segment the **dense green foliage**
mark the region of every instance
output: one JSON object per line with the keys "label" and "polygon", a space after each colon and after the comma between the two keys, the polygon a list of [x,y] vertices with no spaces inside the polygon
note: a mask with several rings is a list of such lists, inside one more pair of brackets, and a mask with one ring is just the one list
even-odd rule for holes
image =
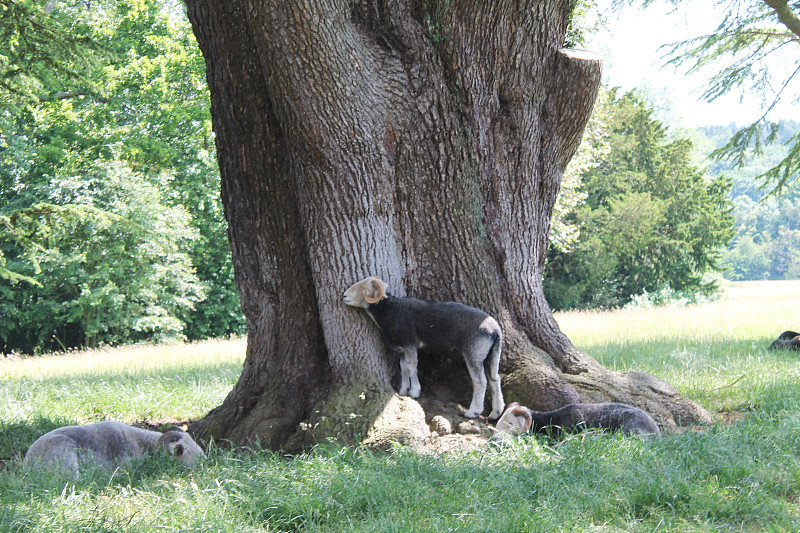
{"label": "dense green foliage", "polygon": [[164,340],[180,336],[184,327],[178,316],[203,298],[202,289],[185,251],[198,234],[189,224],[189,215],[182,206],[166,207],[157,187],[119,163],[89,174],[84,174],[78,179],[62,179],[59,184],[58,204],[42,203],[0,219],[6,230],[0,234],[0,247],[9,249],[9,270],[25,276],[25,280],[0,285],[0,335],[6,347],[29,353],[42,348],[51,350],[71,346],[94,346],[101,342],[114,344],[142,340]]}
{"label": "dense green foliage", "polygon": [[703,276],[717,267],[720,249],[733,236],[729,202],[725,198],[732,184],[723,177],[710,178],[691,164],[691,142],[686,139],[669,139],[665,127],[652,117],[653,112],[642,98],[633,92],[619,96],[612,91],[607,104],[596,112],[608,118],[605,134],[586,137],[584,143],[608,143],[608,153],[599,164],[585,171],[579,191],[586,196],[585,203],[575,208],[569,217],[580,230],[580,240],[567,251],[552,246],[548,254],[544,285],[548,302],[556,309],[622,306],[635,296],[667,289],[691,294],[712,292],[715,286]]}
{"label": "dense green foliage", "polygon": [[[96,91],[73,91],[15,108],[6,108],[0,136],[0,213],[8,223],[0,225],[0,306],[7,310],[0,332],[0,350],[32,351],[64,347],[180,337],[195,339],[243,332],[243,321],[235,288],[219,193],[219,177],[214,153],[204,63],[180,5],[147,0],[102,2],[87,11],[80,2],[57,2],[50,16],[82,23],[72,28],[84,42],[103,48],[104,54],[93,58]],[[72,80],[40,70],[41,78],[54,87]],[[41,2],[26,8],[46,19]],[[26,234],[14,225],[25,224]]]}
{"label": "dense green foliage", "polygon": [[[729,249],[724,252],[722,264],[726,278],[734,280],[779,279],[795,279],[800,277],[800,191],[795,188],[786,190],[780,195],[768,195],[758,176],[784,158],[788,149],[784,144],[800,132],[800,124],[795,122],[781,122],[776,143],[764,148],[761,154],[747,159],[741,167],[720,162],[710,165],[710,173],[729,175],[733,181],[731,196],[733,200],[736,234]],[[724,145],[737,128],[731,125],[700,128],[700,132],[710,141],[709,149],[717,148]]]}
{"label": "dense green foliage", "polygon": [[55,357],[30,358],[0,365],[0,458],[0,531],[69,531],[386,532],[543,532],[566,531],[639,532],[798,531],[800,527],[800,465],[797,403],[800,399],[800,369],[794,354],[767,352],[765,348],[786,323],[786,315],[795,308],[800,282],[737,283],[722,301],[688,307],[557,314],[559,325],[574,342],[608,367],[654,373],[674,384],[680,393],[703,403],[717,420],[712,424],[648,439],[585,432],[559,441],[540,436],[441,455],[425,455],[399,446],[390,454],[326,444],[291,458],[257,448],[233,450],[203,442],[210,459],[190,472],[164,457],[130,465],[111,472],[86,471],[77,480],[50,472],[24,472],[19,455],[40,435],[58,425],[97,420],[105,416],[131,423],[192,419],[219,402],[236,380],[245,351],[242,341],[167,347],[140,347]]}
{"label": "dense green foliage", "polygon": [[0,112],[6,119],[8,111],[15,111],[43,100],[63,98],[78,94],[98,94],[101,88],[93,81],[100,63],[99,58],[106,55],[101,42],[92,40],[86,10],[81,3],[60,3],[58,10],[55,1],[41,2],[30,0],[0,0],[0,99],[4,108]]}

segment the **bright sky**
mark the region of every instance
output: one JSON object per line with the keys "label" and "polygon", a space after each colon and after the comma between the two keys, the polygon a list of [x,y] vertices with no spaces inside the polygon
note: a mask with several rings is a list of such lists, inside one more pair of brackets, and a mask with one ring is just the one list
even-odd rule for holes
{"label": "bright sky", "polygon": [[[714,0],[691,0],[676,7],[661,1],[641,11],[638,7],[626,6],[617,14],[608,15],[608,27],[587,38],[587,48],[604,56],[604,82],[609,86],[619,86],[624,89],[643,88],[658,103],[665,103],[670,109],[669,122],[676,126],[695,126],[735,123],[745,126],[762,115],[762,96],[731,94],[709,103],[700,100],[708,73],[685,74],[685,69],[677,70],[671,66],[662,66],[664,61],[658,48],[662,45],[713,32],[722,20],[724,6],[716,6]],[[800,121],[800,105],[792,102],[793,98],[784,98],[779,108],[769,117],[773,120],[788,119]],[[786,63],[797,62],[800,58],[800,47],[793,47],[794,55]],[[800,84],[796,82],[790,96],[796,97]],[[610,0],[599,0],[601,10],[610,4]]]}

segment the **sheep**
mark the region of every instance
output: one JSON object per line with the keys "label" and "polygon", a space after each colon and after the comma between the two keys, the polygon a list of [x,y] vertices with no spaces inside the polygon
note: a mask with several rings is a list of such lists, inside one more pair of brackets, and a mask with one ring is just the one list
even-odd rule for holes
{"label": "sheep", "polygon": [[496,431],[518,435],[526,432],[547,433],[557,436],[563,433],[570,433],[589,428],[619,430],[626,434],[660,434],[660,428],[651,416],[641,409],[629,405],[616,403],[580,404],[573,403],[552,411],[533,411],[513,401],[496,424]]}
{"label": "sheep", "polygon": [[795,350],[800,350],[800,334],[793,331],[785,331],[779,335],[779,337],[769,346],[768,350],[782,349]]}
{"label": "sheep", "polygon": [[478,309],[454,302],[440,302],[408,297],[393,297],[387,291],[387,285],[377,277],[368,277],[351,286],[344,294],[344,304],[365,309],[381,331],[385,345],[390,349],[400,354],[401,384],[399,395],[419,398],[421,387],[417,372],[418,351],[437,353],[457,352],[463,356],[472,381],[473,389],[471,404],[464,416],[468,418],[476,418],[483,413],[487,381],[492,397],[492,409],[489,419],[495,419],[501,416],[504,407],[499,370],[502,342],[502,333],[498,322],[486,313]]}
{"label": "sheep", "polygon": [[29,447],[22,464],[28,467],[56,467],[63,468],[78,476],[81,465],[94,464],[104,469],[112,469],[125,462],[141,458],[156,451],[160,448],[190,467],[207,456],[187,432],[172,426],[163,433],[142,429],[111,420],[80,426],[68,426],[55,429],[41,436]]}

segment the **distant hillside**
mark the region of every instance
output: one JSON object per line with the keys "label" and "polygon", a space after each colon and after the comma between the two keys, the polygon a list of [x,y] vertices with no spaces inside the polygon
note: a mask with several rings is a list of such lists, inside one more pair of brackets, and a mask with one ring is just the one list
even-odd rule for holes
{"label": "distant hillside", "polygon": [[[713,142],[716,148],[723,146],[738,129],[734,122],[727,125],[704,126],[697,128],[704,136]],[[800,122],[792,121],[780,121],[777,142],[782,144],[789,140],[793,135],[800,131]]]}
{"label": "distant hillside", "polygon": [[[725,278],[733,280],[781,279],[800,279],[800,186],[796,185],[778,197],[764,198],[769,191],[758,177],[785,157],[789,148],[783,144],[800,131],[800,123],[793,121],[781,121],[776,142],[764,147],[762,153],[754,156],[741,168],[734,168],[730,163],[707,161],[708,170],[713,176],[724,175],[734,180],[731,196],[734,206],[737,234],[724,254],[722,264],[726,267]],[[737,129],[734,124],[723,126],[709,126],[697,128],[697,134],[708,141],[703,146],[710,146],[712,150],[724,146]]]}
{"label": "distant hillside", "polygon": [[[708,169],[713,175],[726,175],[734,180],[734,186],[732,192],[732,198],[745,194],[755,201],[760,200],[770,189],[761,189],[762,183],[756,178],[775,165],[785,157],[788,152],[788,147],[784,144],[800,131],[800,122],[792,121],[781,121],[775,142],[764,147],[761,154],[751,157],[744,167],[734,169],[730,162],[717,162],[709,160]],[[708,140],[712,150],[723,147],[738,129],[735,124],[698,127],[697,132],[703,137]],[[789,192],[788,196],[797,197],[800,193],[800,189],[796,189]]]}

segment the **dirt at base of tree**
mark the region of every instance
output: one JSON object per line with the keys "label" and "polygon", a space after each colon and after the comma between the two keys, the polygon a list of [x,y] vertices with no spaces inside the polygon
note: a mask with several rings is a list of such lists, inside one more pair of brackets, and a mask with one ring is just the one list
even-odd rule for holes
{"label": "dirt at base of tree", "polygon": [[[441,400],[434,398],[420,398],[418,402],[425,414],[425,420],[430,430],[430,434],[424,439],[410,445],[417,453],[428,455],[463,454],[486,449],[497,434],[495,428],[495,421],[489,421],[486,417],[482,416],[477,419],[469,419],[463,416],[467,409],[455,402]],[[668,433],[703,432],[706,426],[702,425],[682,426],[664,429]],[[722,419],[726,422],[734,422],[734,417]]]}
{"label": "dirt at base of tree", "polygon": [[463,416],[467,409],[455,402],[437,400],[433,398],[419,398],[419,402],[425,413],[425,420],[431,430],[430,436],[423,442],[413,447],[417,452],[423,454],[439,455],[453,453],[466,453],[485,448],[494,433],[494,423],[482,416],[476,419],[469,419]]}
{"label": "dirt at base of tree", "polygon": [[[404,400],[397,405],[414,406],[418,414],[420,407],[424,414],[425,425],[430,430],[426,433],[417,431],[418,437],[412,442],[401,442],[419,453],[425,455],[463,454],[486,449],[496,435],[495,421],[490,421],[484,416],[474,419],[469,419],[463,416],[466,411],[465,407],[455,402],[426,397],[413,401],[409,398],[397,397]],[[161,431],[168,426],[176,426],[186,429],[192,421],[182,421],[174,419],[162,419],[155,421],[140,421],[132,425],[151,430]],[[743,417],[741,413],[722,413],[722,421],[727,424],[737,421]],[[704,431],[702,426],[672,428],[669,432],[678,433]],[[392,443],[390,439],[378,445],[374,442],[372,446],[388,450]],[[0,459],[0,468],[6,467]],[[401,413],[400,418],[409,418]],[[420,425],[423,421],[417,420]]]}

